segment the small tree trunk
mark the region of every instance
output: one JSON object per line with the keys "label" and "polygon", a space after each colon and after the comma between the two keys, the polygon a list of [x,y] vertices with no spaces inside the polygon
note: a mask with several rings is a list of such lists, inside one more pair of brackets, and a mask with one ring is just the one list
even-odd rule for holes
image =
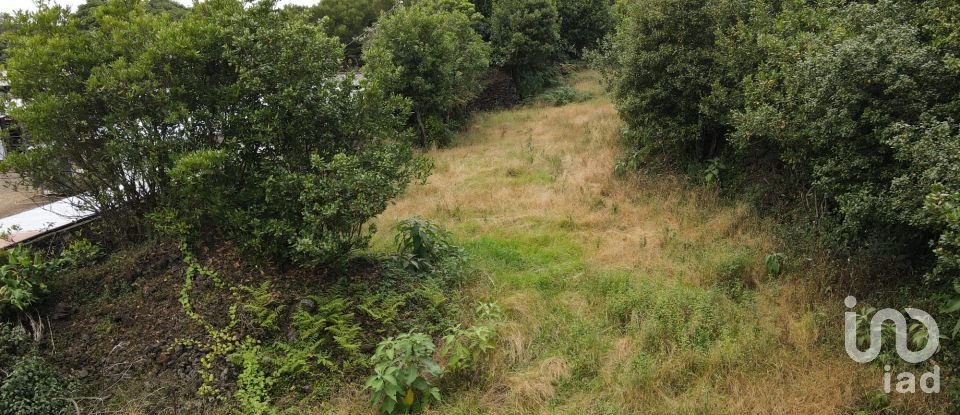
{"label": "small tree trunk", "polygon": [[415,116],[420,130],[421,138],[421,146],[426,149],[428,143],[426,131],[419,111],[415,111]]}

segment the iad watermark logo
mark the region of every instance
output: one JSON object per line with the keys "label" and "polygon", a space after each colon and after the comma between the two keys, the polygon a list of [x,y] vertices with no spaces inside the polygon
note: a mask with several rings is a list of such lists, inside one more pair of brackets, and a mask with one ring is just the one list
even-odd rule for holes
{"label": "iad watermark logo", "polygon": [[[909,363],[918,363],[926,361],[934,355],[939,348],[940,335],[938,325],[932,316],[922,309],[905,308],[906,315],[922,324],[926,331],[926,345],[918,351],[910,350],[908,344],[910,331],[905,315],[898,310],[887,308],[875,312],[870,320],[869,329],[869,348],[865,351],[861,351],[858,346],[858,316],[856,312],[845,312],[845,348],[848,355],[854,360],[860,363],[869,363],[880,355],[883,341],[882,337],[885,323],[892,322],[894,327],[896,350],[900,358]],[[933,371],[924,373],[919,378],[919,388],[926,393],[940,393],[940,368],[935,364]],[[918,385],[918,378],[911,372],[902,372],[896,375],[896,393],[915,393]],[[891,393],[891,366],[885,365],[884,392]],[[848,309],[853,309],[857,304],[856,297],[848,296],[844,302]]]}

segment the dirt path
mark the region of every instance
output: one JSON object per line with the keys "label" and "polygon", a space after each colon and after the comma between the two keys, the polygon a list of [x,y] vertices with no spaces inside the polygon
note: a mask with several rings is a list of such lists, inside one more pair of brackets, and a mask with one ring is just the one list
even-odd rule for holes
{"label": "dirt path", "polygon": [[16,182],[15,176],[7,175],[0,175],[0,218],[2,218],[38,207],[57,199],[45,197],[30,189],[19,189],[15,190],[10,187]]}
{"label": "dirt path", "polygon": [[[840,326],[843,310],[839,299],[816,293],[806,268],[770,281],[764,274],[763,258],[777,249],[768,224],[758,219],[747,206],[724,204],[710,191],[671,177],[617,177],[614,172],[621,153],[617,138],[619,122],[614,106],[602,94],[595,74],[579,73],[569,81],[595,98],[558,108],[536,105],[479,116],[451,148],[429,153],[437,166],[427,185],[416,186],[379,218],[378,229],[389,229],[397,219],[418,215],[440,222],[462,240],[481,277],[473,296],[479,301],[497,301],[508,315],[498,347],[484,371],[487,379],[448,398],[438,413],[604,413],[850,413],[867,404],[867,395],[879,388],[883,369],[855,364],[843,353]],[[896,401],[893,407],[916,413],[938,413],[936,402]],[[380,247],[390,242],[380,236]]]}

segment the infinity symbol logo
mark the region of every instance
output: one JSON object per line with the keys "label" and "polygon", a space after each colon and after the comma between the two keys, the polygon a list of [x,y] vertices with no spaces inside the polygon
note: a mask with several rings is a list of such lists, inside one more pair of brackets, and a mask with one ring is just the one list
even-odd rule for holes
{"label": "infinity symbol logo", "polygon": [[[939,349],[939,331],[938,326],[933,317],[926,312],[918,309],[906,308],[906,313],[913,319],[917,320],[926,327],[928,335],[927,343],[924,348],[918,351],[911,351],[908,347],[908,326],[905,316],[898,310],[887,308],[877,311],[872,318],[870,324],[870,347],[865,351],[858,350],[857,341],[857,314],[853,312],[845,312],[845,348],[848,355],[854,360],[860,363],[867,363],[877,358],[881,352],[882,344],[881,332],[885,321],[892,321],[895,325],[896,349],[901,359],[910,363],[920,363],[930,358]],[[844,302],[847,308],[851,309],[857,305],[856,297],[848,296]]]}

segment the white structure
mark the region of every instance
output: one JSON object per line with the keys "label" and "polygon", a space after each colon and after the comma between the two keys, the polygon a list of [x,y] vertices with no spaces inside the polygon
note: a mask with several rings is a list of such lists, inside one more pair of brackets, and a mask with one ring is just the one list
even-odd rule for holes
{"label": "white structure", "polygon": [[0,249],[17,242],[34,237],[48,231],[63,227],[93,216],[93,212],[87,211],[77,208],[79,201],[75,197],[71,197],[4,218],[0,218],[0,232],[9,232],[8,240],[0,239]]}

